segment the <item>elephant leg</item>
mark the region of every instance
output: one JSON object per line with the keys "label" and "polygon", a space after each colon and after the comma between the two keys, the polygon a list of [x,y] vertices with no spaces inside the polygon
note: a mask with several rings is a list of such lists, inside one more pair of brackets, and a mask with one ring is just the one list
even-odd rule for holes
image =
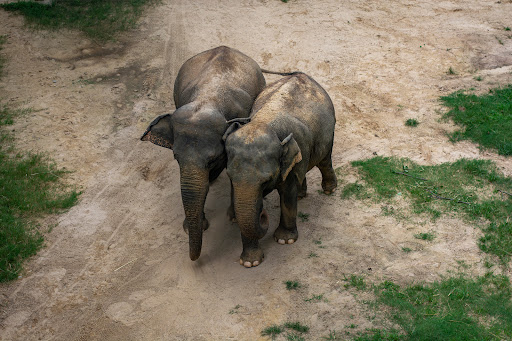
{"label": "elephant leg", "polygon": [[307,182],[305,176],[302,185],[299,185],[298,192],[298,198],[299,200],[306,197],[307,195]]}
{"label": "elephant leg", "polygon": [[328,154],[317,166],[320,170],[322,175],[322,187],[325,194],[332,194],[337,186],[337,178],[334,170],[332,166],[332,158],[331,160],[332,148]]}
{"label": "elephant leg", "polygon": [[264,258],[263,250],[259,247],[259,241],[247,238],[242,235],[243,251],[240,257],[240,264],[248,268],[257,266],[263,262]]}
{"label": "elephant leg", "polygon": [[228,206],[227,214],[228,218],[231,222],[236,223],[236,217],[234,207],[234,189],[232,183],[231,184],[231,202],[229,208]]}
{"label": "elephant leg", "polygon": [[274,239],[280,244],[293,244],[298,238],[298,232],[296,224],[297,212],[297,203],[298,181],[295,176],[289,176],[286,181],[284,186],[279,190],[281,211],[280,222],[278,227],[274,233]]}

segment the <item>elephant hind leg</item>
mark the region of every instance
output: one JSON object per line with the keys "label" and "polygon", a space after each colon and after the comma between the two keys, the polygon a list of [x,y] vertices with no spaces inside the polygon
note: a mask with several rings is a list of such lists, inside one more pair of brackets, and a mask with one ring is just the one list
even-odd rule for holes
{"label": "elephant hind leg", "polygon": [[298,194],[297,195],[299,200],[306,197],[307,195],[307,182],[305,176],[302,185],[299,185],[298,192]]}
{"label": "elephant hind leg", "polygon": [[317,166],[320,170],[322,175],[322,187],[325,194],[332,194],[337,186],[337,179],[336,175],[332,166],[332,161],[331,157],[332,151],[331,149],[328,154]]}

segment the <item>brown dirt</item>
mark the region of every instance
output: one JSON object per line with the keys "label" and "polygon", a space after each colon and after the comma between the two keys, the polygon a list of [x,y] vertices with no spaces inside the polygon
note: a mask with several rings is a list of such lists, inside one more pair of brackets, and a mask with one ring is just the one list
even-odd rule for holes
{"label": "brown dirt", "polygon": [[[172,85],[179,67],[191,55],[222,44],[237,48],[255,59],[263,68],[281,71],[301,70],[313,76],[331,95],[338,115],[333,158],[335,167],[343,167],[343,182],[355,181],[355,174],[348,166],[351,161],[379,155],[408,157],[422,164],[436,164],[465,157],[493,159],[507,175],[512,175],[512,160],[479,149],[470,142],[451,144],[445,135],[455,127],[440,120],[438,96],[469,87],[482,91],[512,82],[512,41],[503,28],[510,25],[511,1],[446,0],[348,1],[265,0],[209,1],[166,0],[146,12],[137,30],[124,34],[117,42],[100,45],[74,32],[34,32],[23,28],[23,19],[0,10],[0,34],[9,36],[4,51],[8,61],[1,84],[1,100],[13,107],[30,107],[36,111],[19,119],[14,127],[19,148],[47,152],[62,166],[75,171],[69,180],[85,189],[79,204],[64,215],[47,219],[59,223],[47,236],[46,247],[28,263],[21,279],[0,286],[0,340],[256,340],[265,326],[298,320],[312,328],[306,338],[316,340],[334,330],[343,332],[346,325],[357,324],[355,331],[382,325],[343,285],[343,274],[365,275],[373,282],[385,278],[402,283],[436,280],[463,260],[478,273],[482,260],[476,242],[480,230],[453,218],[444,218],[435,223],[413,224],[382,215],[380,206],[318,194],[321,174],[315,170],[308,174],[309,196],[299,203],[299,211],[310,213],[309,221],[299,224],[300,239],[293,245],[281,246],[273,241],[271,232],[262,240],[266,261],[255,269],[246,269],[237,264],[242,245],[237,227],[228,222],[229,181],[224,173],[211,188],[205,210],[212,226],[205,234],[202,256],[196,263],[188,259],[188,240],[181,227],[184,216],[180,196],[178,168],[171,151],[137,140],[154,116],[173,110]],[[265,201],[272,222],[276,223],[279,211],[275,192]],[[433,229],[438,237],[432,242],[417,241],[412,234]],[[296,279],[304,285],[299,291],[286,291],[283,281]],[[421,123],[416,129],[403,126],[407,118],[417,118]],[[303,300],[322,293],[328,302],[311,303]],[[411,247],[415,252],[403,253],[403,246]],[[457,75],[446,74],[451,66]],[[322,249],[313,241],[322,240]],[[309,259],[311,251],[319,255]]]}

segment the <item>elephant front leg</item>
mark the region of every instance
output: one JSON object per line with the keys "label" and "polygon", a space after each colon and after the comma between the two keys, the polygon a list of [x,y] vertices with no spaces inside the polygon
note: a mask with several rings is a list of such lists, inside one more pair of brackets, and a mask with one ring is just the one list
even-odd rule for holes
{"label": "elephant front leg", "polygon": [[240,257],[240,264],[248,268],[257,266],[263,262],[264,258],[263,250],[260,248],[258,240],[251,239],[247,238],[242,235],[243,251]]}
{"label": "elephant front leg", "polygon": [[298,191],[298,198],[299,200],[305,198],[307,195],[307,182],[305,176],[302,185],[297,185],[299,186]]}
{"label": "elephant front leg", "polygon": [[298,182],[295,176],[289,176],[283,188],[279,190],[281,211],[280,222],[278,227],[274,233],[274,239],[280,244],[293,244],[298,238],[298,232],[296,223],[297,211],[297,192]]}

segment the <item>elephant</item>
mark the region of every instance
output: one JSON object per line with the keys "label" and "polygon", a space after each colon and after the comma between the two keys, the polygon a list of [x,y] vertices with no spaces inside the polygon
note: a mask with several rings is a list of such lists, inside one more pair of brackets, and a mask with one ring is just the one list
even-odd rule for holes
{"label": "elephant", "polygon": [[[194,261],[198,259],[201,252],[203,231],[207,229],[209,225],[204,213],[204,206],[210,183],[215,180],[226,167],[227,161],[224,145],[223,136],[232,121],[243,120],[249,116],[253,102],[266,85],[265,79],[259,66],[254,60],[237,50],[224,45],[193,56],[182,65],[175,80],[173,95],[176,109],[173,113],[158,116],[150,125],[140,139],[173,150],[174,157],[179,165],[182,203],[185,213],[183,227],[189,236],[189,258]],[[227,214],[233,211],[232,202]]]}
{"label": "elephant", "polygon": [[337,186],[337,180],[331,161],[336,118],[333,104],[327,92],[311,77],[298,71],[275,82],[264,89],[255,100],[250,117],[250,122],[244,125],[237,122],[232,123],[224,135],[226,151],[228,159],[227,172],[232,184],[235,213],[241,233],[243,251],[240,257],[240,264],[246,267],[253,267],[262,263],[264,255],[258,241],[266,234],[269,224],[268,214],[263,208],[263,198],[276,188],[280,196],[280,221],[273,238],[280,244],[292,244],[298,239],[297,223],[297,199],[306,196],[307,186],[305,174],[315,166],[321,171],[323,192],[331,194]]}

